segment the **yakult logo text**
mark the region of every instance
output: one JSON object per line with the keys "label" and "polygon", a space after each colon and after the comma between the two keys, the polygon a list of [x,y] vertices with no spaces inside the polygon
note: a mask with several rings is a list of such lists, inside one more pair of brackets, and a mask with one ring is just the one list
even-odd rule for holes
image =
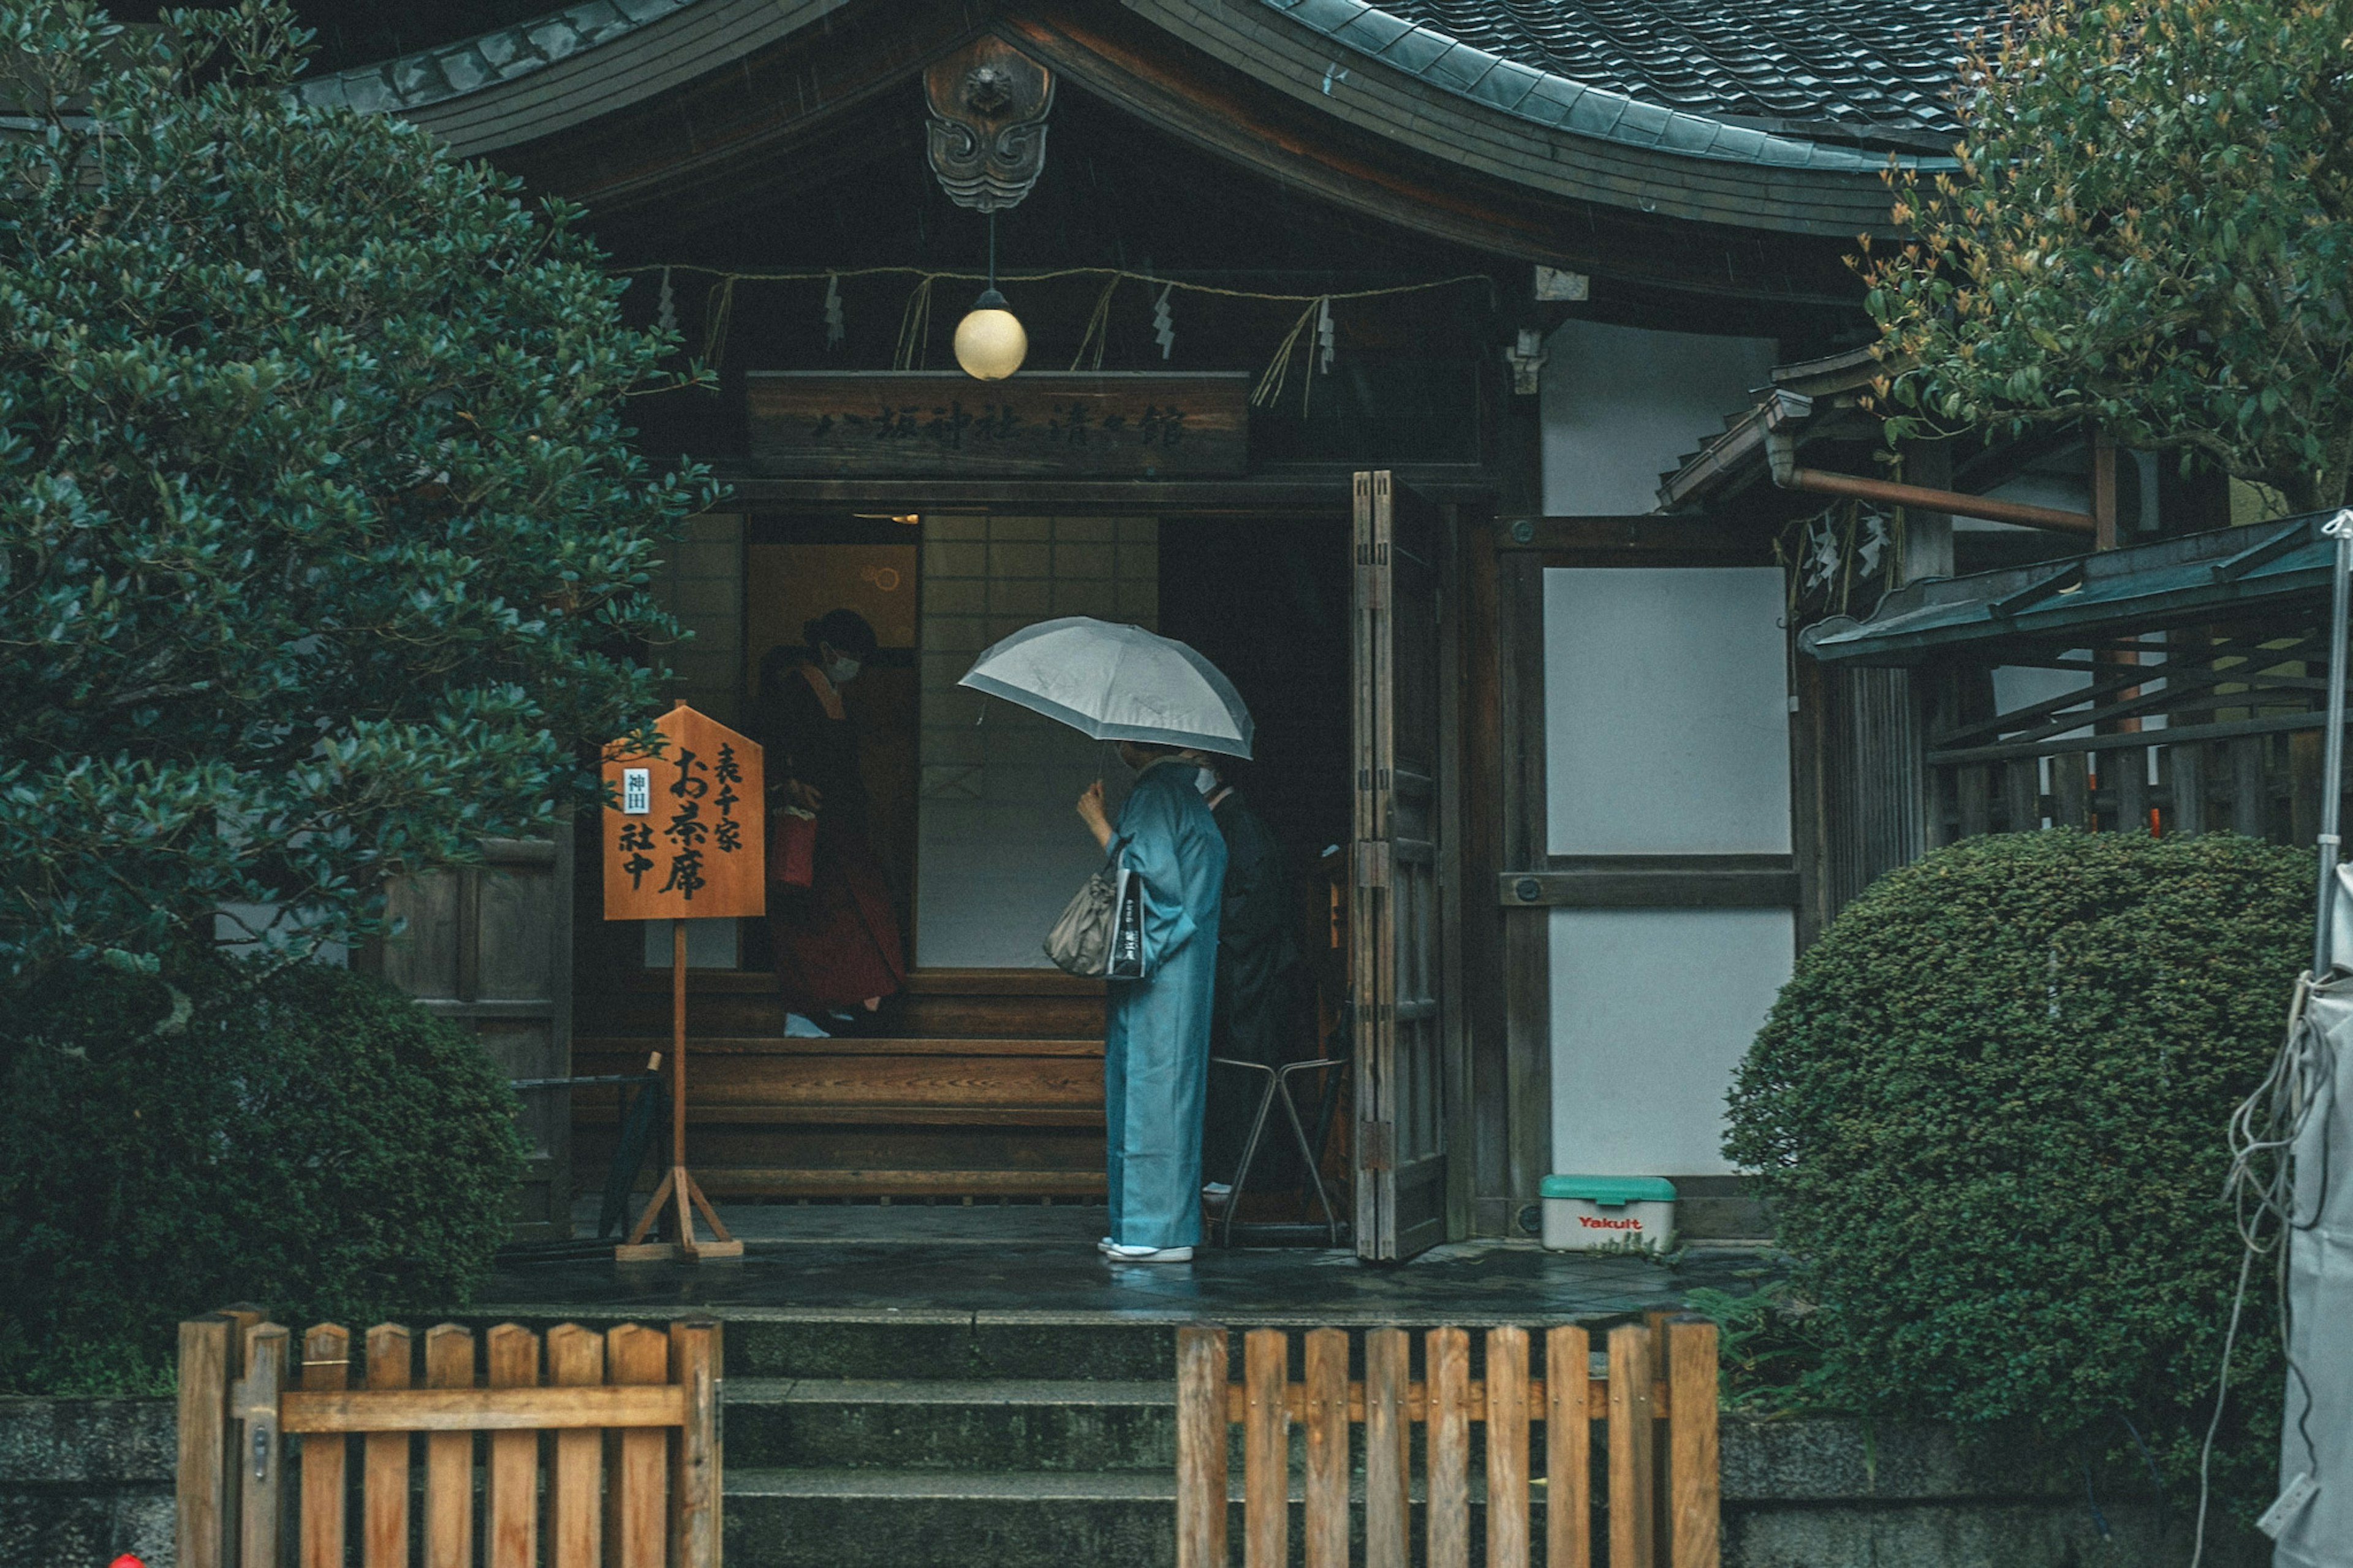
{"label": "yakult logo text", "polygon": [[1615,1219],[1579,1215],[1578,1222],[1585,1228],[1596,1228],[1607,1230],[1638,1230],[1641,1228],[1640,1221],[1630,1217]]}

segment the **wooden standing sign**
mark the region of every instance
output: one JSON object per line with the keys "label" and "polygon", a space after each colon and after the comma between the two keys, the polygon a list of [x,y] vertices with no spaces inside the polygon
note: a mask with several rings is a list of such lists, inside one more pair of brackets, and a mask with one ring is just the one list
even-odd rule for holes
{"label": "wooden standing sign", "polygon": [[[607,920],[669,920],[672,922],[671,1165],[616,1257],[622,1258],[741,1257],[743,1244],[732,1237],[687,1168],[684,1147],[686,1092],[686,920],[765,914],[765,794],[761,747],[682,703],[658,721],[659,752],[640,752],[628,738],[607,746],[603,775],[609,800],[601,822]],[[677,1245],[644,1241],[668,1204],[676,1205]],[[714,1239],[697,1241],[692,1215],[702,1214]]]}

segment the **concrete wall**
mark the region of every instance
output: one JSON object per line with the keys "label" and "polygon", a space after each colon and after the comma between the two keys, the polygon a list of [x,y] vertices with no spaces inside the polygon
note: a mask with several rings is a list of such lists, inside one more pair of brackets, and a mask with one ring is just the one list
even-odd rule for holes
{"label": "concrete wall", "polygon": [[1656,507],[1659,480],[1706,438],[1721,432],[1723,417],[1750,408],[1752,390],[1766,384],[1778,354],[1775,340],[1659,331],[1572,319],[1550,334],[1540,387],[1544,510],[1548,515],[1609,516],[1651,513]]}
{"label": "concrete wall", "polygon": [[1157,621],[1158,524],[1150,518],[925,516],[921,621],[922,727],[915,949],[923,967],[1048,967],[1041,942],[1051,923],[1102,858],[1071,808],[1080,792],[1099,776],[1117,799],[1127,777],[1113,752],[1060,723],[956,686],[979,653],[996,640],[1039,621],[1077,614],[1153,627]]}
{"label": "concrete wall", "polygon": [[[2022,1461],[2010,1448],[1961,1446],[1945,1427],[1834,1420],[1764,1421],[1728,1415],[1722,1429],[1723,1568],[2179,1568],[2189,1561],[2189,1527],[2181,1510],[2163,1511],[2128,1475],[2101,1475],[2094,1485],[2095,1517],[2080,1475]],[[151,1568],[174,1568],[173,1479],[177,1426],[173,1401],[0,1398],[0,1563],[16,1568],[99,1568],[119,1552],[136,1552]],[[2219,1525],[2204,1556],[2208,1568],[2255,1568],[2269,1559],[2261,1540]]]}
{"label": "concrete wall", "polygon": [[152,1568],[167,1568],[174,1560],[175,1405],[167,1399],[48,1399],[0,1396],[0,1563],[14,1568],[100,1568],[120,1552],[135,1552]]}

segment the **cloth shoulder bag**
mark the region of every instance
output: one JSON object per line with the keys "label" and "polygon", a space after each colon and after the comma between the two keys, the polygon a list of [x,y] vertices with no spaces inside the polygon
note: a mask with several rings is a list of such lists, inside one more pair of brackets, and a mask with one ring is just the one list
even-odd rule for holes
{"label": "cloth shoulder bag", "polygon": [[1043,949],[1057,966],[1072,974],[1108,979],[1141,979],[1145,977],[1141,934],[1141,883],[1119,860],[1113,860],[1094,873],[1076,893],[1048,933]]}

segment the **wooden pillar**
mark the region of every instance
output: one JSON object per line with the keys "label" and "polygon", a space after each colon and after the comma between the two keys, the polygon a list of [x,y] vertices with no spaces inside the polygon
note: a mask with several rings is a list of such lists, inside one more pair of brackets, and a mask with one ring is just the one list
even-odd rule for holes
{"label": "wooden pillar", "polygon": [[2055,825],[2082,830],[2090,828],[2089,784],[2086,753],[2076,750],[2053,753],[2051,759],[2053,806],[2052,815]]}
{"label": "wooden pillar", "polygon": [[2035,758],[2016,758],[2002,764],[2005,798],[2008,813],[2007,832],[2031,832],[2041,829],[2042,818],[2039,769]]}
{"label": "wooden pillar", "polygon": [[2145,748],[2126,748],[2105,753],[2102,764],[2103,778],[2107,781],[2115,805],[2115,830],[2127,832],[2147,832],[2149,798],[2147,780],[2148,751]]}
{"label": "wooden pillar", "polygon": [[2115,445],[2103,434],[2095,431],[2091,437],[2090,498],[2094,527],[2094,549],[2102,551],[2115,549],[2118,543],[2116,462],[2118,455]]}
{"label": "wooden pillar", "polygon": [[2241,736],[2229,742],[2232,781],[2232,829],[2248,837],[2263,837],[2265,831],[2268,802],[2263,736]]}
{"label": "wooden pillar", "polygon": [[[1956,572],[1952,517],[1948,514],[1905,508],[1903,557],[1899,564],[1900,582],[1907,584],[1930,577],[1951,577]],[[1945,491],[1952,489],[1951,445],[1941,441],[1906,442],[1902,450],[1905,481]]]}
{"label": "wooden pillar", "polygon": [[2170,796],[2168,812],[2161,819],[2166,834],[2196,835],[2206,831],[2206,752],[2202,742],[2168,746],[2164,757]]}

